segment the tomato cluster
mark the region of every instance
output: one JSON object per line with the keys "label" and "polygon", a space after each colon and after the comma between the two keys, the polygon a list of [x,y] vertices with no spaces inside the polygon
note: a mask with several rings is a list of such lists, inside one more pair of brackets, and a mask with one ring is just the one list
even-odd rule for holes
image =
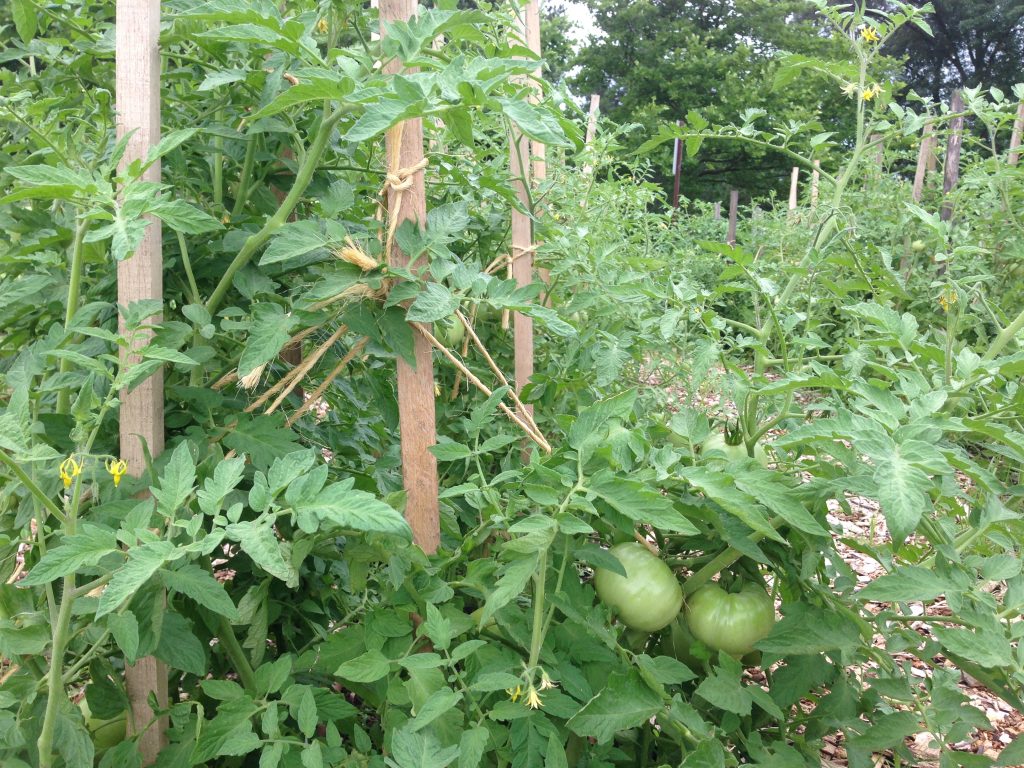
{"label": "tomato cluster", "polygon": [[693,651],[702,644],[714,652],[721,651],[737,658],[749,659],[756,643],[770,632],[776,620],[773,601],[761,584],[737,582],[735,591],[730,592],[715,583],[709,583],[696,590],[683,605],[682,586],[666,563],[639,542],[629,542],[614,546],[608,551],[624,566],[625,576],[606,569],[596,568],[594,586],[600,600],[612,609],[620,622],[631,629],[651,633],[671,627],[662,649],[685,663],[699,666],[701,659]]}

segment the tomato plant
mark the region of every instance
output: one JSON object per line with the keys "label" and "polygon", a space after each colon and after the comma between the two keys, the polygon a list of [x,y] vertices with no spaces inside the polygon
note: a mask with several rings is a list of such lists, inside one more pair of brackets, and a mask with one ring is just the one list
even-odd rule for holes
{"label": "tomato plant", "polygon": [[620,563],[625,572],[624,576],[607,569],[599,568],[595,570],[594,586],[600,599],[609,606],[622,622],[630,628],[651,632],[662,629],[678,616],[682,603],[682,593],[681,586],[669,567],[646,547],[638,542],[627,542],[613,546],[609,551]]}
{"label": "tomato plant", "polygon": [[[738,426],[730,428],[727,424],[724,432],[716,430],[701,443],[701,455],[704,463],[711,467],[720,468],[732,463],[749,457],[748,453]],[[768,467],[769,463],[767,452],[761,444],[755,444],[753,450],[753,459],[763,467]]]}
{"label": "tomato plant", "polygon": [[768,635],[776,621],[775,608],[770,597],[762,587],[751,583],[744,583],[738,591],[728,592],[717,584],[707,584],[687,598],[684,613],[687,626],[693,636],[714,650],[719,650],[738,658],[754,650],[754,644]]}
{"label": "tomato plant", "polygon": [[449,347],[455,348],[462,343],[466,334],[466,329],[462,322],[454,314],[434,324],[434,335],[445,344]]}

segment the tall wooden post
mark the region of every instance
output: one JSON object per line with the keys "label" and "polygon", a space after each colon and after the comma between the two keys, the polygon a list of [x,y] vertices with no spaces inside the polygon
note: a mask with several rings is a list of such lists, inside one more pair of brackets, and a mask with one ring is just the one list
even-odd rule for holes
{"label": "tall wooden post", "polygon": [[820,160],[816,159],[813,162],[813,168],[811,180],[810,203],[812,210],[816,209],[819,195],[820,173]]}
{"label": "tall wooden post", "polygon": [[591,94],[586,133],[586,145],[590,146],[593,142],[596,135],[597,122],[599,113],[600,101],[600,94]]}
{"label": "tall wooden post", "polygon": [[[541,50],[540,11],[538,0],[534,0],[525,7],[525,22],[526,44],[540,58]],[[542,142],[531,139],[531,179],[534,189],[546,179],[546,145]],[[538,271],[539,277],[546,283],[550,283],[550,270],[541,267]],[[542,96],[539,86],[535,84],[532,90],[531,101],[538,102]],[[531,243],[536,239],[531,235]],[[530,373],[532,375],[532,366]]]}
{"label": "tall wooden post", "polygon": [[737,189],[730,190],[729,203],[727,242],[730,245],[735,245],[736,241],[736,231],[739,193]]}
{"label": "tall wooden post", "polygon": [[[953,215],[953,203],[948,197],[958,182],[960,160],[963,136],[964,117],[961,115],[953,118],[950,124],[950,131],[944,163],[943,186],[943,202],[940,214],[941,220],[948,221]],[[953,94],[950,105],[951,112],[955,114],[963,112],[964,107],[963,98],[960,90],[956,90]]]}
{"label": "tall wooden post", "polygon": [[912,191],[912,198],[914,202],[920,202],[922,198],[924,185],[931,160],[934,156],[934,144],[933,127],[931,123],[926,123],[922,132],[922,138],[919,150]]}
{"label": "tall wooden post", "polygon": [[[678,138],[674,142],[673,167],[673,182],[672,205],[674,210],[678,209],[679,205],[681,173],[682,159],[684,148],[682,140]],[[683,121],[677,119],[677,126],[683,126]]]}
{"label": "tall wooden post", "polygon": [[[530,214],[513,208],[511,215],[511,242],[512,276],[519,287],[529,285],[533,279],[532,223]],[[514,375],[517,393],[522,390],[534,373],[534,353],[533,322],[531,317],[517,312],[513,319]],[[531,141],[513,124],[510,140],[510,172],[517,197],[522,207],[529,211],[530,201],[529,186],[531,182]],[[534,11],[529,8],[538,4],[533,0],[516,17],[517,28],[513,32],[520,40],[528,44],[530,39],[528,18]],[[532,406],[524,405],[525,410],[532,413]]]}
{"label": "tall wooden post", "polygon": [[[120,168],[143,158],[160,137],[160,87],[161,65],[159,48],[160,0],[117,0],[115,70],[118,138],[131,134]],[[121,457],[125,459],[133,476],[139,476],[146,470],[143,441],[154,458],[164,449],[164,414],[163,371],[159,370],[132,390],[120,393],[119,432]],[[165,665],[150,656],[125,667],[126,686],[131,709],[129,730],[142,733],[138,742],[144,765],[152,764],[166,743],[166,716],[150,726],[155,714],[147,701],[152,692],[161,708],[167,705],[167,671]],[[141,300],[162,299],[161,221],[151,218],[140,246],[131,257],[119,263],[117,270],[119,304],[126,306]],[[144,180],[160,182],[161,165],[158,160],[145,171]],[[122,359],[130,361],[134,352],[122,349]],[[136,339],[136,346],[145,345],[145,339]]]}
{"label": "tall wooden post", "polygon": [[1018,162],[1022,140],[1022,133],[1024,133],[1024,101],[1018,107],[1016,117],[1013,126],[1008,157],[1008,165],[1016,165]]}
{"label": "tall wooden post", "polygon": [[791,173],[791,178],[789,194],[788,207],[790,212],[796,211],[798,199],[799,171],[799,167],[793,166]]}
{"label": "tall wooden post", "polygon": [[[403,481],[406,494],[406,518],[412,530],[414,542],[428,553],[436,552],[440,539],[437,462],[429,448],[436,443],[435,396],[431,345],[419,334],[413,334],[415,368],[399,357],[397,361],[397,381]],[[401,170],[415,168],[424,158],[422,119],[416,118],[403,121],[389,130],[385,136],[390,173],[401,176]],[[388,186],[388,215],[398,217],[388,225],[399,226],[402,221],[411,220],[422,228],[426,221],[426,201],[423,169],[411,174],[412,185],[402,191]],[[385,23],[410,19],[416,11],[416,0],[379,0],[381,35],[386,35]],[[413,263],[395,242],[388,255],[389,265],[416,270],[423,267],[423,263]],[[385,71],[391,74],[403,71],[403,62],[392,60]],[[391,158],[398,159],[393,168]]]}
{"label": "tall wooden post", "polygon": [[713,219],[717,220],[721,219],[721,201],[715,201],[713,205]]}

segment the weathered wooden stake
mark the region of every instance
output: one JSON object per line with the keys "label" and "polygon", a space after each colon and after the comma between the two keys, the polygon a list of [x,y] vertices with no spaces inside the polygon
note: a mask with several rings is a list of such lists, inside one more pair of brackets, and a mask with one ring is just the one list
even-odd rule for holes
{"label": "weathered wooden stake", "polygon": [[799,175],[799,167],[793,166],[791,173],[791,181],[790,185],[788,207],[790,212],[794,211],[797,207],[798,197]]}
{"label": "weathered wooden stake", "polygon": [[[431,345],[419,333],[413,333],[415,368],[399,357],[397,364],[397,380],[403,480],[407,498],[405,516],[412,529],[414,542],[428,553],[436,552],[440,539],[437,463],[429,448],[436,443],[435,396]],[[388,186],[387,197],[389,216],[398,219],[389,221],[390,228],[410,219],[422,228],[426,221],[426,202],[424,176],[421,164],[424,158],[422,119],[416,118],[403,121],[388,131],[386,137],[389,175],[396,180]],[[416,0],[379,0],[381,35],[386,35],[385,23],[410,19],[416,11]],[[422,264],[412,263],[397,243],[393,243],[388,257],[390,265],[417,270]],[[395,60],[387,65],[386,72],[393,74],[403,70],[403,62]]]}
{"label": "weathered wooden stake", "polygon": [[591,94],[586,133],[586,143],[589,147],[593,142],[596,135],[596,131],[600,104],[600,94]]}
{"label": "weathered wooden stake", "polygon": [[[953,204],[949,196],[958,181],[960,160],[963,137],[964,117],[962,115],[953,118],[950,124],[950,131],[944,163],[943,188],[943,202],[939,218],[944,221],[948,221],[953,216]],[[951,112],[955,114],[963,111],[964,107],[963,98],[960,91],[956,90],[953,94],[950,105]]]}
{"label": "weathered wooden stake", "polygon": [[[118,138],[131,134],[120,167],[124,168],[134,161],[143,158],[160,137],[160,85],[161,65],[159,48],[160,0],[116,0],[115,76]],[[143,441],[154,458],[164,449],[164,414],[163,371],[159,370],[132,390],[120,393],[119,432],[121,457],[126,461],[133,476],[141,476],[146,469]],[[131,711],[129,730],[140,735],[138,745],[145,765],[153,764],[166,742],[167,717],[160,718],[153,724],[154,713],[148,702],[151,692],[162,709],[167,703],[167,671],[165,665],[151,656],[126,666],[125,677]],[[141,300],[162,300],[161,221],[151,218],[140,246],[131,257],[119,263],[117,269],[119,304],[126,306]],[[144,180],[160,182],[161,165],[158,160],[145,171]],[[121,349],[122,360],[132,361],[133,351]],[[145,345],[146,339],[137,337],[135,347]]]}
{"label": "weathered wooden stake", "polygon": [[715,201],[713,207],[713,217],[716,221],[721,219],[721,201]]}
{"label": "weathered wooden stake", "polygon": [[934,156],[934,144],[933,127],[931,123],[925,123],[922,132],[922,138],[919,150],[912,191],[912,198],[914,202],[920,202],[922,198],[924,185],[931,160]]}
{"label": "weathered wooden stake", "polygon": [[1016,165],[1018,162],[1022,140],[1022,134],[1024,134],[1024,101],[1018,107],[1016,117],[1013,126],[1010,143],[1010,149],[1008,157],[1008,165]]}
{"label": "weathered wooden stake", "polygon": [[[527,46],[539,57],[541,53],[541,39],[539,2],[535,0],[525,6],[525,29]],[[532,176],[531,180],[535,190],[546,178],[546,145],[539,141],[531,140],[530,144],[532,156],[531,168]],[[545,284],[550,283],[550,269],[540,268],[538,274]],[[542,94],[540,87],[534,83],[531,101],[536,102],[540,101]],[[536,239],[531,233],[531,242]],[[536,216],[538,211],[533,211]]]}
{"label": "weathered wooden stake", "polygon": [[728,220],[727,243],[735,246],[736,240],[737,215],[739,194],[738,190],[730,190]]}
{"label": "weathered wooden stake", "polygon": [[820,178],[820,160],[816,159],[813,162],[813,168],[811,180],[810,203],[812,210],[816,208],[818,202]]}
{"label": "weathered wooden stake", "polygon": [[[679,205],[681,174],[681,170],[684,147],[682,140],[678,138],[674,142],[673,167],[673,178],[674,176],[672,199],[672,206],[674,210],[678,209]],[[683,124],[683,120],[677,120],[677,126],[681,127]]]}

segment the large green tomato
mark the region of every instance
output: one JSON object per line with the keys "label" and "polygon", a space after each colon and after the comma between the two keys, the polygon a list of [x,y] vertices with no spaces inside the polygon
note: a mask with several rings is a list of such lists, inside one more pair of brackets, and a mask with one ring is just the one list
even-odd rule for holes
{"label": "large green tomato", "polygon": [[[744,444],[732,445],[727,444],[724,433],[715,431],[701,444],[701,453],[704,458],[704,463],[711,468],[720,469],[739,460],[749,458]],[[768,468],[769,461],[766,451],[760,444],[755,444],[754,453],[754,459],[763,467]]]}
{"label": "large green tomato", "polygon": [[111,748],[124,741],[127,736],[127,713],[123,713],[116,717],[108,720],[93,717],[84,697],[78,704],[91,735],[95,747],[97,751]]}
{"label": "large green tomato", "polygon": [[628,575],[624,576],[599,568],[595,571],[594,586],[601,601],[613,609],[623,624],[631,628],[651,632],[657,631],[668,625],[679,613],[682,603],[682,592],[680,584],[668,566],[639,542],[626,542],[612,547],[609,552],[619,560]]}
{"label": "large green tomato", "polygon": [[454,315],[446,319],[435,323],[434,330],[434,336],[444,343],[447,347],[455,347],[462,343],[465,336],[465,328],[461,321]]}
{"label": "large green tomato", "polygon": [[776,620],[774,606],[770,597],[762,587],[755,584],[745,584],[738,593],[728,593],[716,584],[708,584],[697,590],[688,600],[685,609],[686,623],[692,635],[714,650],[723,651],[738,658],[754,650],[754,644],[769,634]]}

